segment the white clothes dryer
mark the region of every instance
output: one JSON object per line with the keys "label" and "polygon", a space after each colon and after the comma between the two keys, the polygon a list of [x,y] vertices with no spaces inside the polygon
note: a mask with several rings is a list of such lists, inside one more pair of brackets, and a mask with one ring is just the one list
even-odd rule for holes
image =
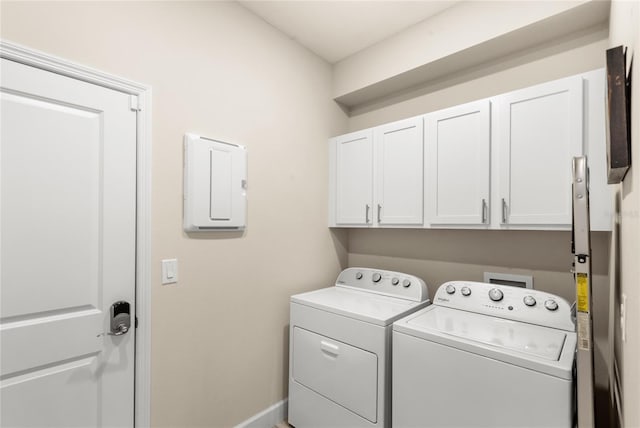
{"label": "white clothes dryer", "polygon": [[391,335],[393,322],[429,304],[428,291],[424,281],[414,276],[402,273],[364,268],[348,268],[339,274],[335,286],[291,296],[288,422],[296,428],[326,427],[390,427],[391,389]]}
{"label": "white clothes dryer", "polygon": [[575,327],[569,304],[560,297],[536,290],[474,282],[448,282],[439,287],[432,305],[393,324],[393,400],[392,411],[394,428],[421,427],[538,427],[571,428],[574,420],[574,364],[576,348]]}

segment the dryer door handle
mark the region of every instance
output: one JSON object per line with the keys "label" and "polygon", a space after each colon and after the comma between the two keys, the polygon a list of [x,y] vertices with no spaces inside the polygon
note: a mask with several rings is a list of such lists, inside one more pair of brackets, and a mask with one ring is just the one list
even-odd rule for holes
{"label": "dryer door handle", "polygon": [[323,340],[320,343],[321,350],[325,353],[330,355],[336,358],[339,354],[339,346],[336,345]]}

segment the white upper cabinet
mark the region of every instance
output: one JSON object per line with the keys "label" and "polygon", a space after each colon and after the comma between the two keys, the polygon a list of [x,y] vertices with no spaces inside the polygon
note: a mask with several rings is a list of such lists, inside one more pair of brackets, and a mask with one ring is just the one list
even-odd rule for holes
{"label": "white upper cabinet", "polygon": [[330,206],[329,225],[334,226],[355,227],[384,225],[395,226],[410,225],[421,226],[423,222],[423,118],[418,117],[336,137],[330,140]]}
{"label": "white upper cabinet", "polygon": [[365,130],[336,137],[333,141],[335,156],[335,192],[336,196],[335,205],[335,223],[341,225],[366,225],[371,223],[373,202],[373,157],[374,153],[373,142],[373,134],[371,130]]}
{"label": "white upper cabinet", "polygon": [[425,143],[426,151],[425,162],[427,179],[426,206],[430,225],[489,225],[490,148],[490,113],[491,103],[487,99],[431,113],[425,116]]}
{"label": "white upper cabinet", "polygon": [[583,85],[581,76],[575,76],[509,93],[497,98],[498,108],[499,189],[500,216],[502,225],[545,225],[566,226],[572,223],[571,165],[573,157],[583,154]]}
{"label": "white upper cabinet", "polygon": [[381,225],[422,225],[423,219],[423,118],[413,118],[381,126],[375,129],[374,141],[377,153],[376,172],[376,222]]}
{"label": "white upper cabinet", "polygon": [[591,230],[612,230],[611,190],[606,181],[605,71],[601,69],[520,90],[333,138],[330,142],[330,174],[329,225],[341,227],[420,227],[492,229],[570,230],[572,222],[572,157],[587,154],[590,174]]}

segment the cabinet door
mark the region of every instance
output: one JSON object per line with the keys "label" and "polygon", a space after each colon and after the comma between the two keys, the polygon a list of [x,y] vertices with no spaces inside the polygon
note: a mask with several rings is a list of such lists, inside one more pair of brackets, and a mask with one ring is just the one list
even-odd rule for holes
{"label": "cabinet door", "polygon": [[340,136],[335,139],[336,149],[336,224],[345,225],[365,225],[370,224],[372,219],[373,193],[373,139],[371,130],[366,130]]}
{"label": "cabinet door", "polygon": [[565,226],[571,224],[572,195],[571,191],[572,169],[572,156],[582,155],[583,100],[582,77],[576,76],[513,92],[499,98],[500,195],[501,222],[505,224],[528,225],[554,225]]}
{"label": "cabinet door", "polygon": [[489,220],[490,148],[490,101],[484,100],[435,112],[425,116],[425,135],[427,175],[427,190],[426,197],[430,224],[487,224]]}
{"label": "cabinet door", "polygon": [[392,123],[376,128],[377,168],[377,188],[376,221],[381,225],[422,225],[423,218],[423,119],[419,117]]}

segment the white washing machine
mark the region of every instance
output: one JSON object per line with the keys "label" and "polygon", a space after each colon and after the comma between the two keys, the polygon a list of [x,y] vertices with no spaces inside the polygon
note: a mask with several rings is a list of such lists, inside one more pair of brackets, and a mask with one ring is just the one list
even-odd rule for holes
{"label": "white washing machine", "polygon": [[424,427],[572,427],[574,415],[574,362],[576,347],[576,334],[570,306],[565,300],[549,293],[529,289],[474,282],[447,282],[439,288],[430,306],[398,321],[393,326],[393,400],[392,411],[394,428]]}
{"label": "white washing machine", "polygon": [[390,427],[391,387],[391,335],[393,322],[429,304],[427,287],[422,279],[402,273],[364,268],[348,268],[339,274],[335,286],[291,296],[288,422],[297,428],[318,427]]}

